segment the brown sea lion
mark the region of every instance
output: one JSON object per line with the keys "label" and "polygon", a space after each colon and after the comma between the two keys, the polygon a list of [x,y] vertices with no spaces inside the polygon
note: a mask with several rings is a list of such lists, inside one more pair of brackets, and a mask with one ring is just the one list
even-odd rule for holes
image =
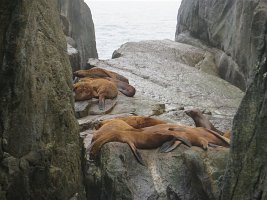
{"label": "brown sea lion", "polygon": [[[189,141],[194,146],[202,147],[204,150],[208,150],[208,146],[218,146],[229,147],[230,145],[230,141],[229,139],[222,136],[216,132],[202,127],[194,127],[184,126],[181,126],[177,127],[172,127],[167,130],[160,130],[159,133],[161,133],[170,134],[170,130],[175,136],[183,138]],[[180,144],[179,142],[168,145],[165,144],[165,146],[161,148],[162,153],[163,152],[167,152],[171,151],[177,147],[175,146]]]}
{"label": "brown sea lion", "polygon": [[209,129],[214,131],[220,134],[220,135],[224,135],[225,134],[216,128],[214,126],[202,113],[199,109],[191,109],[193,110],[188,110],[184,112],[194,120],[196,128],[197,127],[201,127]]}
{"label": "brown sea lion", "polygon": [[88,100],[92,98],[99,98],[99,109],[102,110],[105,108],[105,100],[106,98],[111,99],[115,98],[118,94],[118,91],[116,85],[110,81],[109,81],[105,79],[88,79],[86,80],[80,81],[74,84],[75,100],[78,101]]}
{"label": "brown sea lion", "polygon": [[[113,78],[108,77],[104,77],[100,79],[105,79],[110,81],[114,83],[117,87],[118,90],[125,95],[129,97],[133,97],[134,96],[136,91],[134,87],[127,83]],[[93,78],[91,77],[78,78],[76,77],[73,82],[73,83],[77,83],[79,81],[85,81],[89,79],[96,79],[100,77]]]}
{"label": "brown sea lion", "polygon": [[100,78],[109,77],[129,84],[129,82],[127,78],[121,75],[111,71],[100,68],[91,68],[93,69],[83,70],[79,70],[74,72],[73,75],[80,78],[88,77],[95,78]]}
{"label": "brown sea lion", "polygon": [[101,134],[106,134],[104,133],[111,131],[111,130],[118,131],[116,130],[123,131],[123,130],[130,131],[128,130],[139,131],[128,124],[124,121],[116,118],[117,119],[105,120],[98,125],[97,129],[98,130],[93,133],[92,142],[98,138]]}
{"label": "brown sea lion", "polygon": [[[117,120],[121,120],[125,122],[132,127],[138,129],[146,127],[148,127],[160,124],[166,124],[167,122],[154,118],[150,117],[140,116],[126,116],[128,117],[123,117],[115,118],[116,121]],[[95,128],[98,129],[104,125],[104,124],[108,123],[114,119],[108,119],[110,120],[105,120],[99,123]]]}
{"label": "brown sea lion", "polygon": [[129,145],[137,160],[140,164],[144,165],[144,163],[141,156],[137,150],[138,149],[154,149],[159,147],[163,145],[165,142],[172,141],[179,139],[180,140],[185,144],[189,146],[191,146],[189,142],[188,142],[182,138],[178,138],[175,136],[170,134],[150,133],[131,131],[116,131],[112,130],[112,131],[102,134],[88,147],[87,151],[89,151],[90,159],[95,159],[99,153],[100,150],[103,145],[109,142],[119,142],[126,143]]}

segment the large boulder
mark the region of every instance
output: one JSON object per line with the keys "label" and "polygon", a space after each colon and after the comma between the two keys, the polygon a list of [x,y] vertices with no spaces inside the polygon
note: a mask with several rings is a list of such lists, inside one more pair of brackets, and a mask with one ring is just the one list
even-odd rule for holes
{"label": "large boulder", "polygon": [[71,69],[66,49],[66,40],[60,25],[60,19],[56,2],[52,0],[43,1],[39,0],[14,1],[2,0],[0,10],[0,89],[0,195],[0,199],[69,199],[73,197],[84,200],[84,191],[82,180],[78,127],[74,114],[72,90]]}
{"label": "large boulder", "polygon": [[[103,61],[96,59],[89,59],[89,65],[114,71],[128,78],[130,83],[136,88],[136,95],[132,98],[119,95],[116,106],[107,115],[92,115],[79,119],[80,127],[85,149],[90,144],[94,127],[100,120],[133,114],[152,116],[172,123],[193,125],[193,120],[184,114],[184,109],[199,108],[204,111],[206,116],[222,131],[230,130],[232,126],[232,120],[243,94],[241,90],[218,77],[204,72],[198,67],[200,63],[205,62],[211,66],[215,65],[213,59],[209,59],[207,52],[200,48],[167,40],[161,41],[147,41],[126,43],[113,53],[113,59]],[[88,159],[88,154],[85,150],[84,170],[86,189],[88,199],[138,199],[143,200],[162,199],[197,199],[201,200],[218,199],[228,156],[228,149],[220,147],[216,148],[210,148],[207,152],[197,147],[189,148],[182,145],[171,153],[160,153],[156,150],[140,150],[146,166],[138,164],[127,144],[109,143],[102,148],[99,159],[93,162]]]}
{"label": "large boulder", "polygon": [[[189,45],[168,40],[162,40],[160,41],[153,41],[131,42],[124,44],[112,55],[117,58],[103,61],[96,59],[89,59],[89,65],[99,67],[111,70],[123,75],[128,78],[130,82],[137,90],[135,98],[143,99],[147,99],[156,103],[164,104],[166,112],[163,113],[165,119],[167,120],[184,122],[188,123],[189,120],[184,120],[186,116],[183,109],[199,108],[207,113],[213,114],[209,117],[214,124],[224,131],[230,130],[233,116],[243,95],[241,90],[216,76],[205,73],[196,67],[205,60],[207,53],[200,48]],[[130,106],[125,106],[125,110],[129,110]],[[210,65],[215,65],[211,58]],[[114,109],[122,104],[119,102]],[[137,106],[137,103],[132,104]]]}
{"label": "large boulder", "polygon": [[265,46],[265,53],[258,67],[258,71],[252,84],[250,85],[234,119],[233,130],[233,139],[231,147],[230,157],[228,165],[222,192],[221,197],[222,200],[226,200],[230,199],[237,200],[242,199],[246,200],[255,199],[267,199],[267,179],[266,175],[267,171],[267,154],[266,150],[267,134],[267,66],[267,50]]}
{"label": "large boulder", "polygon": [[[77,45],[77,50],[79,51],[80,59],[81,66],[85,66],[87,62],[88,58],[98,58],[96,47],[94,26],[90,9],[84,1],[85,0],[58,0],[61,17],[61,21],[65,35],[73,39]],[[72,44],[68,42],[69,44],[75,48]]]}
{"label": "large boulder", "polygon": [[[264,0],[253,1],[249,0],[238,0],[234,1],[230,0],[183,0],[180,7],[177,19],[176,41],[180,41],[179,34],[188,32],[187,33],[196,38],[200,39],[210,46],[215,47],[225,52],[226,55],[230,56],[233,62],[223,61],[222,66],[221,67],[226,69],[221,71],[228,72],[230,67],[233,69],[233,73],[237,75],[229,79],[233,84],[236,78],[240,79],[242,76],[243,80],[236,84],[243,89],[252,81],[257,66],[260,60],[264,50],[266,41],[266,32],[265,28],[267,23],[267,16],[266,1]],[[236,68],[232,67],[236,64],[238,65],[238,73],[236,73]]]}

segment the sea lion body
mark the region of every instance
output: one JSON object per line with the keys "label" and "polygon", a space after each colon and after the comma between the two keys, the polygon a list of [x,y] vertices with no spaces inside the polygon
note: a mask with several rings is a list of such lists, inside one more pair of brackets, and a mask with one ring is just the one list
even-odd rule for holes
{"label": "sea lion body", "polygon": [[136,148],[141,149],[153,149],[159,147],[164,143],[167,141],[173,140],[175,137],[172,135],[156,133],[152,134],[146,134],[134,131],[116,131],[112,130],[103,134],[99,135],[99,137],[92,142],[88,149],[89,151],[90,159],[95,159],[103,145],[109,142],[117,142],[126,143],[129,145],[137,159],[142,165],[143,164],[141,160],[139,155],[138,157],[136,152]]}
{"label": "sea lion body", "polygon": [[96,67],[91,69],[85,70],[79,70],[74,72],[73,75],[80,78],[88,77],[95,78],[100,78],[109,77],[129,84],[129,82],[127,78],[121,75],[111,71],[100,68],[96,68]]}
{"label": "sea lion body", "polygon": [[165,142],[170,141],[178,140],[182,143],[184,143],[189,146],[191,145],[189,142],[182,138],[176,136],[171,133],[169,134],[165,134],[151,132],[147,132],[142,129],[136,129],[131,126],[124,121],[119,119],[115,119],[106,123],[98,130],[94,133],[91,144],[88,148],[90,159],[95,159],[103,145],[109,142],[119,142],[126,143],[129,145],[138,161],[143,164],[142,159],[136,148],[141,149],[153,149],[159,147],[165,143]]}
{"label": "sea lion body", "polygon": [[[160,124],[166,124],[167,122],[157,119],[151,117],[139,116],[126,116],[128,117],[123,117],[115,118],[116,121],[117,120],[121,120],[125,122],[132,127],[138,129],[146,127],[154,126]],[[96,129],[98,129],[105,124],[110,122],[114,120],[114,119],[108,119],[110,120],[105,120],[99,123]]]}
{"label": "sea lion body", "polygon": [[[229,147],[230,145],[230,141],[229,139],[222,136],[216,132],[202,127],[192,127],[180,126],[182,127],[170,128],[169,127],[169,131],[173,131],[175,135],[183,137],[179,134],[183,134],[183,136],[185,132],[190,138],[186,138],[192,143],[193,146],[198,146],[207,148],[208,144],[211,144],[225,147]],[[199,144],[198,142],[200,141],[201,143]],[[197,141],[196,145],[195,142],[195,141]]]}
{"label": "sea lion body", "polygon": [[193,109],[191,110],[190,110],[184,112],[194,120],[196,128],[197,127],[201,127],[209,129],[214,131],[220,134],[220,135],[224,135],[225,134],[216,128],[214,126],[202,113],[199,109]]}
{"label": "sea lion body", "polygon": [[105,105],[105,99],[111,99],[115,98],[118,94],[118,92],[117,88],[115,84],[105,79],[84,79],[74,84],[75,100],[77,101],[88,100],[92,98],[99,98],[99,106],[100,110],[103,110]]}
{"label": "sea lion body", "polygon": [[159,147],[161,152],[167,152],[171,151],[177,147],[182,143],[188,146],[197,146],[207,150],[209,144],[220,145],[220,146],[229,147],[229,140],[226,138],[211,130],[201,127],[193,128],[195,127],[184,126],[173,124],[160,124],[153,126],[138,129],[133,127],[126,122],[121,119],[115,119],[111,120],[107,120],[94,134],[93,137],[92,142],[88,149],[89,153],[91,159],[95,159],[103,145],[109,142],[118,142],[127,143],[132,150],[137,160],[143,165],[143,162],[141,157],[137,150],[138,149],[151,149]]}

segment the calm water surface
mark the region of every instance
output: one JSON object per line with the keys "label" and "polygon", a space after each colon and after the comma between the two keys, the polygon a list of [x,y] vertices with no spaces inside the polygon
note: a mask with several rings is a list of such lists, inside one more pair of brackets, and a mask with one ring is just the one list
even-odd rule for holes
{"label": "calm water surface", "polygon": [[88,4],[91,10],[95,27],[97,48],[98,54],[100,59],[106,59],[111,58],[113,51],[118,48],[124,43],[131,41],[151,40],[158,39],[169,39],[174,40],[176,27],[178,9],[180,4],[178,1],[163,1],[159,2],[155,1],[148,1],[144,2],[138,1],[98,1],[100,2],[90,1],[86,4]]}

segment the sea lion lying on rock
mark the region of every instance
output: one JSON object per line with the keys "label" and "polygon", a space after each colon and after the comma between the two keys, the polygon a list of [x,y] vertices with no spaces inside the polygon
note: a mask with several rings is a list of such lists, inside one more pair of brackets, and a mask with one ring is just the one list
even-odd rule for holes
{"label": "sea lion lying on rock", "polygon": [[73,75],[79,78],[89,77],[94,78],[101,78],[108,77],[112,78],[116,80],[120,80],[121,81],[129,84],[129,82],[127,78],[121,75],[111,71],[100,68],[96,68],[96,67],[91,69],[85,70],[79,70],[74,72]]}
{"label": "sea lion lying on rock", "polygon": [[[216,132],[202,127],[178,126],[180,127],[171,127],[167,130],[162,131],[161,129],[159,132],[162,133],[170,134],[171,131],[175,136],[179,137],[184,138],[189,141],[193,146],[197,146],[202,148],[207,151],[209,145],[210,146],[216,146],[229,147],[230,145],[230,141],[229,139],[222,136]],[[165,144],[165,146],[161,148],[161,152],[169,152],[176,148],[180,143],[181,142],[177,141],[171,144]]]}
{"label": "sea lion lying on rock", "polygon": [[94,78],[87,77],[83,78],[80,78],[78,82],[86,81],[94,79],[105,79],[115,84],[118,90],[125,95],[129,97],[133,97],[134,96],[136,91],[134,87],[127,83],[123,82],[122,81],[107,77],[101,78]]}
{"label": "sea lion lying on rock", "polygon": [[109,142],[118,142],[127,143],[131,149],[137,160],[140,164],[144,165],[143,160],[137,149],[154,149],[163,145],[165,142],[178,140],[188,146],[191,146],[190,142],[183,138],[181,138],[172,134],[165,134],[149,132],[146,133],[145,131],[139,129],[135,129],[127,124],[127,123],[119,119],[115,119],[105,124],[93,135],[92,142],[87,149],[89,153],[90,159],[95,159],[99,153],[103,145]]}
{"label": "sea lion lying on rock", "polygon": [[101,128],[104,124],[108,123],[113,120],[121,120],[125,122],[132,127],[138,129],[142,128],[156,125],[161,124],[166,124],[167,122],[154,118],[150,117],[140,116],[128,116],[126,117],[120,117],[113,119],[105,120],[97,124],[95,128],[97,129]]}
{"label": "sea lion lying on rock", "polygon": [[124,121],[119,119],[115,119],[104,123],[102,127],[95,132],[93,136],[92,142],[88,149],[91,159],[95,159],[101,148],[105,143],[112,142],[117,142],[128,143],[136,157],[139,162],[143,164],[142,158],[139,153],[135,153],[137,152],[136,148],[145,149],[149,149],[156,148],[161,146],[160,151],[163,152],[169,152],[173,150],[177,147],[182,143],[188,146],[197,146],[207,150],[209,144],[218,145],[226,147],[229,147],[229,140],[220,135],[213,131],[200,127],[196,128],[187,126],[183,126],[172,124],[161,124],[149,127],[138,129],[134,128],[128,124]]}
{"label": "sea lion lying on rock", "polygon": [[111,99],[115,98],[118,94],[118,91],[116,85],[112,82],[105,79],[85,79],[87,80],[80,81],[74,84],[75,100],[75,101],[79,101],[88,100],[94,98],[98,98],[99,100],[99,108],[100,110],[104,110],[105,106],[105,99]]}

